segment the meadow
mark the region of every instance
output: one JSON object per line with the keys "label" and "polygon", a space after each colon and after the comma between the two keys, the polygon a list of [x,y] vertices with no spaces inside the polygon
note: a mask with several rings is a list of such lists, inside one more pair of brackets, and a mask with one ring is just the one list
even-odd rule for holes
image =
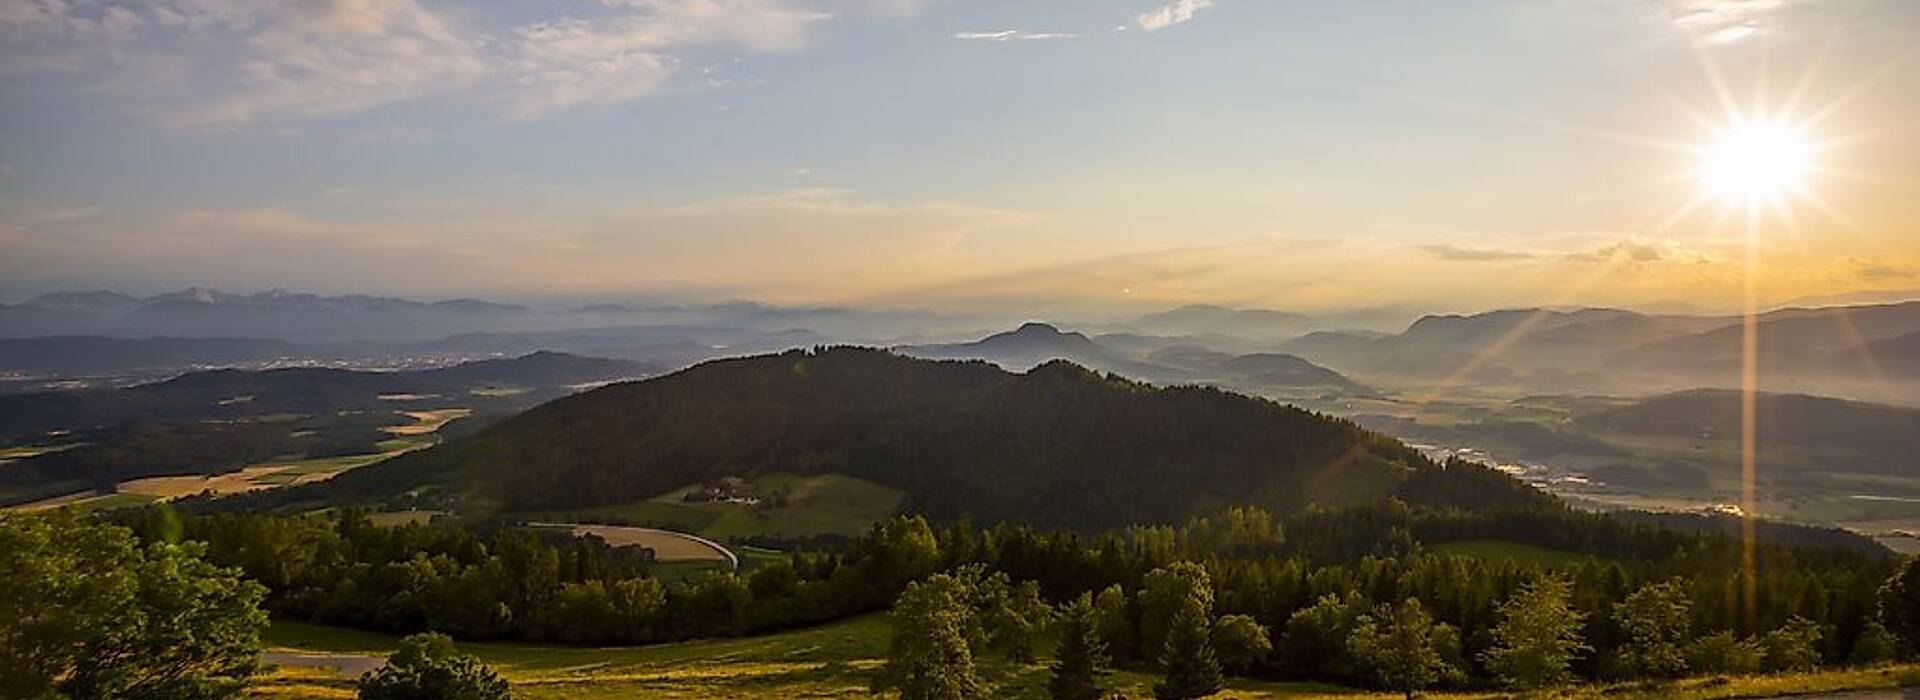
{"label": "meadow", "polygon": [[[870,675],[883,664],[889,631],[885,616],[874,614],[817,627],[742,639],[699,641],[642,647],[578,648],[493,643],[461,644],[461,649],[482,659],[511,681],[516,697],[531,700],[652,700],[810,698],[867,698]],[[1909,664],[1799,674],[1698,678],[1663,685],[1625,684],[1583,686],[1562,691],[1555,697],[1586,698],[1714,700],[1720,698],[1771,697],[1920,685],[1920,665]],[[274,651],[380,656],[394,649],[395,638],[379,634],[281,621],[273,624],[265,640]],[[275,668],[258,680],[248,698],[352,698],[352,681],[321,669]],[[1264,682],[1235,679],[1216,698],[1260,699],[1379,698],[1400,697],[1322,684]],[[994,698],[1035,699],[1046,698],[1047,658],[1035,664],[1013,664],[995,659],[982,664],[981,673],[995,688]],[[1133,698],[1150,698],[1155,676],[1122,671],[1108,677],[1108,686]],[[1506,692],[1428,693],[1431,698],[1510,698]]]}

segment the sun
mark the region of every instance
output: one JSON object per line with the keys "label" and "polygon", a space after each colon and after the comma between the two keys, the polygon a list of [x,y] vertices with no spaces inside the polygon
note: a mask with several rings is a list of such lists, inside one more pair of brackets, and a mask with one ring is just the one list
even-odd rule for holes
{"label": "sun", "polygon": [[1782,195],[1804,191],[1807,176],[1813,168],[1814,148],[1803,129],[1783,119],[1759,117],[1739,119],[1719,130],[1711,143],[1698,149],[1701,182],[1710,193],[1726,200],[1742,202],[1777,201]]}

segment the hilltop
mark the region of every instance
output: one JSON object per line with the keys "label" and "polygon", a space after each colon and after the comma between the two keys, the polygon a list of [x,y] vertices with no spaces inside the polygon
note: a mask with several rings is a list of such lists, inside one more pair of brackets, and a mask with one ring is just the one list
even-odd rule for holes
{"label": "hilltop", "polygon": [[[1199,387],[1158,388],[1056,361],[1016,374],[982,362],[927,361],[871,349],[845,347],[716,361],[658,379],[613,385],[546,404],[468,437],[357,471],[315,491],[283,493],[280,498],[375,499],[433,484],[456,493],[465,510],[520,510],[594,507],[636,502],[705,480],[770,473],[845,474],[906,491],[908,508],[942,519],[968,517],[1094,529],[1147,522],[1170,522],[1228,504],[1258,504],[1290,512],[1309,503],[1340,504],[1396,493],[1414,498],[1461,498],[1529,502],[1542,496],[1501,479],[1467,486],[1479,470],[1444,470],[1404,445],[1345,422],[1265,400]],[[1409,494],[1410,482],[1433,493]]]}

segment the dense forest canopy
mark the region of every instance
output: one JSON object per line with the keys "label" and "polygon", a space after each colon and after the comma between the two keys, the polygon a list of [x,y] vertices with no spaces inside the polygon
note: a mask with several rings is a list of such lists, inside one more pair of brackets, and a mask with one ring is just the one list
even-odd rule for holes
{"label": "dense forest canopy", "polygon": [[[1255,398],[1199,387],[1157,388],[1056,361],[1019,375],[979,362],[924,361],[870,349],[840,347],[712,362],[656,380],[614,385],[546,404],[466,439],[347,474],[326,487],[281,499],[376,497],[435,482],[463,491],[469,513],[489,506],[508,511],[610,505],[647,499],[686,485],[724,477],[772,472],[851,475],[906,490],[910,508],[942,522],[964,517],[1096,530],[1145,523],[1178,522],[1198,512],[1245,503],[1291,512],[1310,503],[1343,504],[1394,494],[1413,477],[1447,480],[1443,470],[1413,450],[1348,422]],[[1464,483],[1428,493],[1461,496],[1458,506],[1482,502],[1525,503],[1540,496],[1517,485]]]}

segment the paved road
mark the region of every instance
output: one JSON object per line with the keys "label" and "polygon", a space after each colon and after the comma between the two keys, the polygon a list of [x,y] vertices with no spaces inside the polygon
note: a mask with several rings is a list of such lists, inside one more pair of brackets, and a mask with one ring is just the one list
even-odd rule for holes
{"label": "paved road", "polygon": [[294,653],[285,652],[267,652],[261,654],[261,660],[266,663],[285,667],[300,668],[319,668],[330,669],[341,675],[356,678],[385,664],[385,658],[377,656]]}

